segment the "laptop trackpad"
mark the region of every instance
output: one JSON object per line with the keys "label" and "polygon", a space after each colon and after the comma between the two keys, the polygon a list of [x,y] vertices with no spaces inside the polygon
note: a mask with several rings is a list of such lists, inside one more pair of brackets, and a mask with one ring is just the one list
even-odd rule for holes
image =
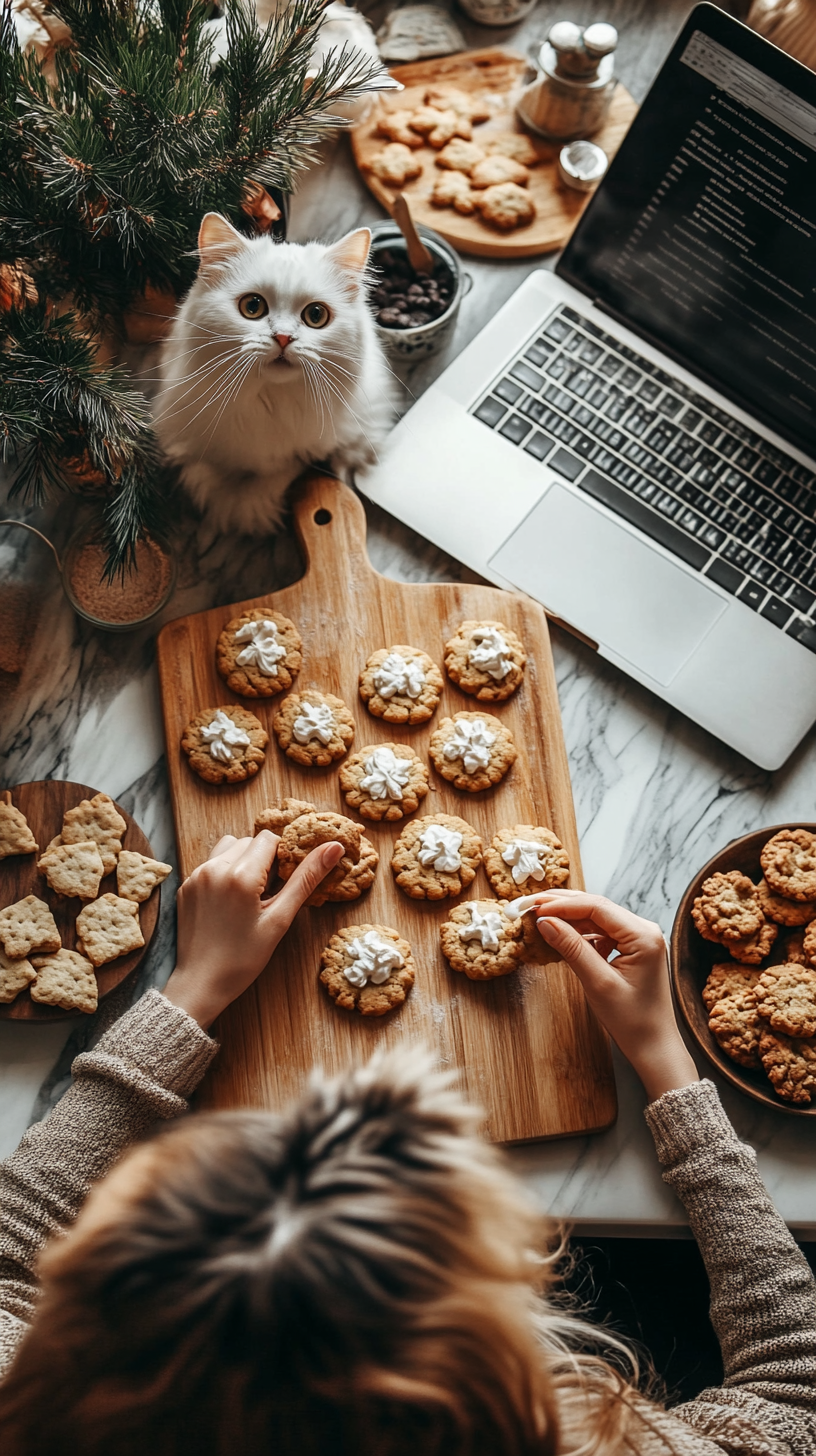
{"label": "laptop trackpad", "polygon": [[661,685],[668,684],[728,605],[719,595],[598,510],[555,483],[490,560],[490,564],[508,580],[603,645],[626,659]]}

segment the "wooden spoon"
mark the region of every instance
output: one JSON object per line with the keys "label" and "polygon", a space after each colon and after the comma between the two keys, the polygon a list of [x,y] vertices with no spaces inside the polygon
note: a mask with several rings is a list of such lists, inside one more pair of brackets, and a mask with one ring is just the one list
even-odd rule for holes
{"label": "wooden spoon", "polygon": [[418,274],[433,274],[434,258],[419,236],[412,218],[407,200],[402,192],[396,194],[391,210],[391,215],[405,238],[410,264]]}

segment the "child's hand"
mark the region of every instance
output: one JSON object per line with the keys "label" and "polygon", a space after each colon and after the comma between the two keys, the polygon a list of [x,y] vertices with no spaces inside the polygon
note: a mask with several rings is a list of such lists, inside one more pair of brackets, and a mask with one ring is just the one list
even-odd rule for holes
{"label": "child's hand", "polygon": [[255,980],[267,963],[301,906],[343,854],[342,846],[336,842],[317,847],[304,859],[274,898],[264,898],[279,839],[266,829],[252,838],[222,837],[206,862],[199,866],[181,886],[177,899],[178,928],[177,963],[164,991],[168,999],[188,1012],[204,1029]]}
{"label": "child's hand", "polygon": [[[536,923],[545,941],[561,954],[582,983],[589,1005],[638,1074],[651,1102],[673,1087],[681,1087],[698,1080],[698,1073],[679,1033],[672,1003],[665,942],[659,927],[601,897],[578,891],[554,890],[542,894]],[[619,953],[611,964],[608,958],[615,950]]]}

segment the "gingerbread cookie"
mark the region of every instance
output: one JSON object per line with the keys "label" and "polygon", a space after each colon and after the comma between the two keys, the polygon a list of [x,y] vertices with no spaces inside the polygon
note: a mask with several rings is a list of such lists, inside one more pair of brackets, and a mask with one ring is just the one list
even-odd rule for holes
{"label": "gingerbread cookie", "polygon": [[428,770],[411,748],[394,743],[366,746],[350,757],[340,770],[340,786],[349,806],[356,809],[365,818],[375,821],[394,821],[414,812],[429,790]]}
{"label": "gingerbread cookie", "polygon": [[277,711],[273,720],[273,728],[279,746],[286,756],[306,768],[324,767],[341,758],[346,754],[354,738],[355,726],[351,713],[343,701],[332,694],[309,689],[288,696]]}
{"label": "gingerbread cookie", "polygon": [[403,1003],[415,980],[415,971],[410,944],[389,927],[365,923],[344,928],[332,936],[321,956],[320,980],[334,1002],[342,1008],[370,1016],[383,1016]]}
{"label": "gingerbread cookie", "polygon": [[784,963],[765,969],[758,977],[754,992],[758,1012],[774,1031],[780,1031],[791,1037],[812,1038],[816,1033],[816,971],[794,963]]}
{"label": "gingerbread cookie", "polygon": [[470,173],[470,181],[473,188],[479,190],[501,184],[514,183],[521,187],[526,187],[529,180],[529,172],[526,166],[506,155],[495,153],[486,157],[474,166]]}
{"label": "gingerbread cookie", "polygon": [[[91,800],[81,800],[79,805],[65,812],[60,839],[62,844],[86,842],[92,839],[97,842],[102,859],[106,876],[114,870],[122,847],[122,838],[127,828],[127,822],[118,811],[112,799],[104,793],[97,793]],[[52,842],[46,849],[47,854],[54,846]]]}
{"label": "gingerbread cookie", "polygon": [[361,827],[342,815],[327,811],[311,811],[298,816],[283,828],[277,854],[277,867],[282,880],[288,880],[298,866],[312,850],[324,843],[339,842],[343,847],[343,854],[337,865],[333,867],[307,902],[317,906],[332,898],[332,892],[344,881],[360,858],[362,834]]}
{"label": "gingerbread cookie", "polygon": [[10,791],[6,790],[0,796],[0,859],[19,854],[27,854],[36,852],[39,846],[23,813],[13,805]]}
{"label": "gingerbread cookie", "polygon": [[25,957],[11,958],[0,947],[0,1004],[9,1004],[14,1001],[19,993],[35,979],[36,971],[31,962]]}
{"label": "gingerbread cookie", "polygon": [[294,677],[302,667],[302,640],[294,623],[287,617],[268,608],[257,608],[232,619],[218,637],[216,649],[216,662],[218,671],[231,690],[241,696],[252,698],[273,696],[290,688]]}
{"label": "gingerbread cookie", "polygon": [[33,895],[29,895],[0,911],[0,941],[7,957],[17,959],[27,957],[31,951],[54,952],[61,947],[61,937],[50,909],[46,903]]}
{"label": "gingerbread cookie", "polygon": [[760,854],[760,861],[766,882],[771,890],[778,895],[796,901],[803,902],[816,900],[816,835],[805,829],[782,830],[766,843]]}
{"label": "gingerbread cookie", "polygon": [[463,174],[469,174],[472,169],[485,158],[485,153],[481,147],[475,143],[457,138],[448,143],[435,159],[436,166],[440,168]]}
{"label": "gingerbread cookie", "polygon": [[96,1011],[98,1002],[98,988],[93,966],[83,954],[62,948],[52,955],[32,957],[37,977],[30,988],[31,999],[37,1003],[55,1006],[68,1011],[77,1010],[89,1015]]}
{"label": "gingerbread cookie", "polygon": [[247,710],[236,706],[202,709],[190,722],[182,735],[181,746],[188,758],[191,769],[206,782],[216,784],[243,782],[256,774],[264,761],[268,735],[259,720]]}
{"label": "gingerbread cookie", "polygon": [[451,171],[441,176],[435,181],[430,198],[431,204],[436,207],[452,206],[460,215],[471,215],[475,210],[475,202],[468,178],[461,171]]}
{"label": "gingerbread cookie", "polygon": [[377,134],[386,138],[393,143],[399,143],[411,149],[420,148],[423,144],[423,137],[413,130],[410,125],[413,111],[408,109],[385,110],[378,120],[376,129]]}
{"label": "gingerbread cookie", "polygon": [[483,221],[504,232],[508,232],[516,228],[529,225],[536,216],[536,206],[526,189],[513,182],[506,182],[488,187],[478,194],[476,204]]}
{"label": "gingerbread cookie", "polygon": [[428,145],[435,149],[441,149],[456,136],[468,142],[472,136],[472,128],[469,118],[460,114],[452,108],[442,111],[432,106],[425,105],[416,109],[412,114],[410,124],[411,128],[424,137]]}
{"label": "gingerbread cookie", "polygon": [[284,828],[295,819],[306,813],[312,813],[317,812],[317,807],[313,803],[296,799],[291,797],[285,797],[278,804],[268,807],[261,811],[254,821],[254,833],[258,834],[262,830],[269,830],[279,837],[282,833]]}
{"label": "gingerbread cookie", "polygon": [[499,897],[508,899],[546,889],[558,888],[568,883],[569,875],[569,857],[558,838],[546,826],[516,825],[498,830],[485,856],[485,868],[493,890]]}
{"label": "gingerbread cookie", "polygon": [[410,148],[401,143],[391,143],[373,156],[367,164],[367,169],[382,182],[392,187],[402,187],[406,182],[419,176],[423,172],[422,163],[416,159]]}
{"label": "gingerbread cookie", "polygon": [[488,155],[500,155],[510,158],[528,168],[532,167],[538,164],[541,158],[532,141],[526,134],[514,133],[499,136],[485,141],[484,148]]}
{"label": "gingerbread cookie", "polygon": [[411,821],[401,832],[395,844],[391,865],[397,885],[412,899],[440,900],[460,894],[474,879],[482,859],[482,842],[477,832],[464,819],[440,813]]}
{"label": "gingerbread cookie", "polygon": [[505,901],[479,900],[466,902],[452,908],[448,921],[442,925],[440,931],[442,950],[452,969],[465,975],[471,980],[488,980],[512,973],[524,959],[523,927],[521,918],[510,920],[505,913]]}
{"label": "gingerbread cookie", "polygon": [[471,792],[478,792],[492,787],[504,777],[518,756],[510,731],[498,719],[485,713],[458,712],[454,719],[444,718],[431,736],[429,749],[430,757],[437,771],[456,788]]}
{"label": "gingerbread cookie", "polygon": [[773,892],[763,877],[756,886],[756,896],[767,919],[786,927],[796,927],[805,925],[816,916],[816,902],[810,901],[798,902]]}
{"label": "gingerbread cookie", "polygon": [[359,694],[372,716],[391,722],[415,724],[427,721],[433,714],[438,704],[443,685],[443,677],[438,667],[428,655],[416,648],[403,644],[375,651],[368,659],[359,678]]}
{"label": "gingerbread cookie", "polygon": [[744,939],[723,941],[722,943],[734,959],[744,964],[753,965],[759,965],[769,954],[778,934],[778,928],[773,922],[764,921],[760,929],[751,936]]}
{"label": "gingerbread cookie", "polygon": [[704,939],[721,943],[744,940],[755,935],[766,922],[756,894],[756,887],[750,879],[735,869],[726,873],[717,872],[703,883],[700,895],[695,898],[691,913],[695,927]]}
{"label": "gingerbread cookie", "polygon": [[471,94],[453,86],[438,85],[426,89],[424,96],[425,104],[444,111],[453,110],[459,115],[466,118],[473,124],[478,124],[488,119],[492,113],[490,105],[482,96]]}
{"label": "gingerbread cookie", "polygon": [[517,635],[498,621],[479,621],[469,620],[463,622],[455,635],[445,645],[445,667],[450,678],[462,691],[485,702],[498,702],[506,700],[515,692],[521,683],[527,658],[523,645]]}
{"label": "gingerbread cookie", "polygon": [[789,1037],[779,1032],[764,1031],[759,1044],[759,1056],[763,1067],[777,1094],[785,1100],[798,1105],[809,1104],[816,1089],[816,1042]]}

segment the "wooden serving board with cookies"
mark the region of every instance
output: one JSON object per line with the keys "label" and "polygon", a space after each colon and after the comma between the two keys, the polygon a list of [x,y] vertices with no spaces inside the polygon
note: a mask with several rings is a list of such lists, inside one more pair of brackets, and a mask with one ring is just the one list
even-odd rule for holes
{"label": "wooden serving board with cookies", "polygon": [[546,619],[540,606],[526,598],[477,584],[403,584],[378,575],[366,555],[364,510],[354,492],[334,479],[312,473],[296,486],[293,514],[307,564],[303,579],[283,591],[171,621],[158,637],[158,661],[180,869],[185,876],[206,858],[222,834],[247,835],[266,827],[279,834],[278,871],[285,879],[313,845],[332,838],[343,843],[343,858],[299,916],[265,973],[218,1021],[222,1049],[201,1091],[203,1105],[279,1107],[298,1093],[315,1063],[333,1071],[404,1040],[427,1042],[459,1073],[467,1094],[486,1109],[489,1136],[511,1142],[589,1132],[609,1126],[617,1111],[609,1046],[572,973],[545,948],[528,916],[514,917],[513,898],[548,883],[582,885],[579,848]]}
{"label": "wooden serving board with cookies", "polygon": [[[390,213],[397,192],[406,194],[414,221],[434,229],[460,252],[492,258],[522,258],[550,252],[563,247],[590,198],[562,184],[556,167],[561,144],[545,142],[523,130],[514,115],[528,65],[524,57],[501,48],[491,48],[395,67],[390,73],[406,89],[379,97],[369,116],[351,131],[355,162],[370,190]],[[638,109],[632,97],[619,82],[605,126],[592,139],[613,157]]]}

